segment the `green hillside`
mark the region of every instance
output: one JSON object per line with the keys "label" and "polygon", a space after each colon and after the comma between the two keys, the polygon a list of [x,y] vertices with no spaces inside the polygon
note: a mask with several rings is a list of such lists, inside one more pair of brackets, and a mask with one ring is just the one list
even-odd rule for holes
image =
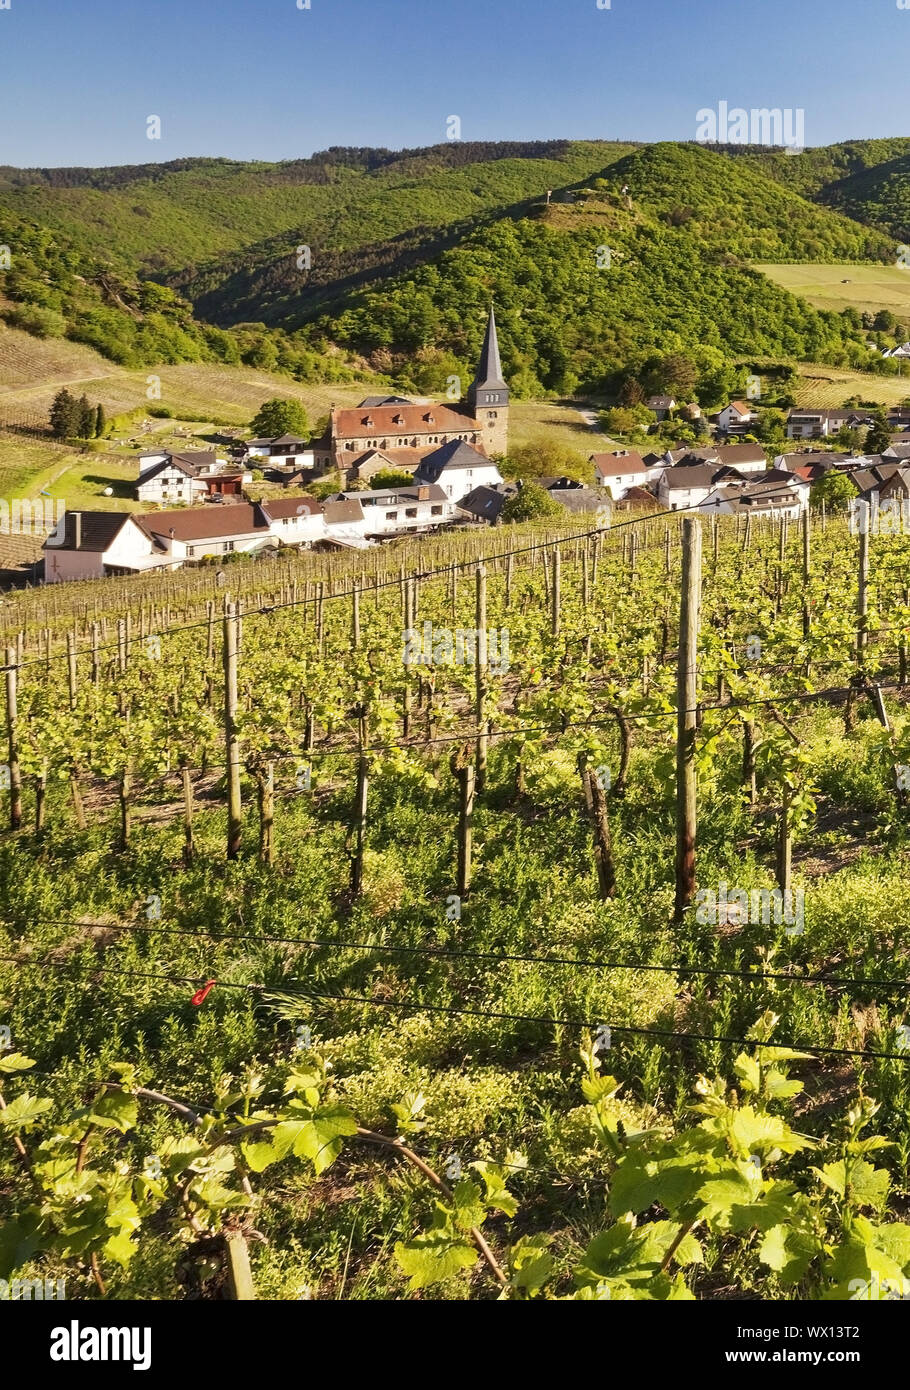
{"label": "green hillside", "polygon": [[301,239],[317,250],[327,243],[337,250],[388,238],[418,226],[442,226],[491,207],[502,207],[553,186],[571,183],[632,148],[625,144],[558,142],[488,145],[454,143],[419,151],[337,150],[305,160],[274,164],[201,159],[109,170],[0,171],[0,223],[7,209],[59,229],[84,250],[102,245],[113,262],[149,275],[187,274],[196,268],[282,235],[288,257]]}
{"label": "green hillside", "polygon": [[[615,373],[640,366],[651,356],[688,350],[707,364],[734,357],[778,357],[866,366],[870,355],[855,327],[838,314],[818,312],[753,270],[747,262],[774,249],[776,260],[798,259],[801,246],[849,260],[887,253],[888,241],[763,179],[758,173],[701,147],[661,145],[625,157],[587,186],[531,217],[507,218],[480,228],[432,262],[381,285],[353,294],[342,313],[321,319],[313,332],[398,369],[403,381],[413,379],[412,359],[439,357],[440,374],[452,369],[447,353],[463,371],[475,358],[485,307],[493,297],[499,309],[507,373],[522,394],[600,389]],[[609,266],[598,268],[598,247],[610,247]]]}
{"label": "green hillside", "polygon": [[740,150],[728,146],[722,151],[728,155],[741,154],[756,169],[804,196],[824,204],[862,223],[881,228],[903,242],[910,239],[910,137],[852,142],[818,149],[808,149],[796,157],[770,151]]}
{"label": "green hillside", "polygon": [[0,222],[0,243],[10,249],[10,269],[0,272],[0,313],[9,326],[22,329],[40,339],[67,338],[94,348],[110,360],[126,365],[162,362],[216,360],[239,361],[238,350],[228,334],[195,321],[191,306],[166,287],[139,278],[135,273],[116,270],[103,258],[82,248],[63,232],[6,210]]}
{"label": "green hillside", "polygon": [[[130,369],[155,364],[220,362],[287,374],[300,382],[352,381],[376,371],[424,392],[443,389],[447,374],[469,370],[489,295],[501,306],[510,370],[521,395],[602,387],[616,372],[634,370],[654,354],[697,349],[704,362],[751,356],[809,360],[859,370],[871,365],[857,319],[815,309],[749,268],[755,264],[894,265],[898,245],[883,226],[901,227],[902,166],[910,157],[910,140],[855,142],[790,157],[775,151],[665,144],[642,146],[604,142],[449,143],[421,150],[337,149],[278,165],[205,158],[110,169],[0,170],[0,244],[14,248],[12,267],[0,275],[0,318],[43,339],[68,338]],[[611,249],[611,269],[597,269],[594,256],[603,245]],[[310,247],[311,268],[297,267],[299,245]]]}

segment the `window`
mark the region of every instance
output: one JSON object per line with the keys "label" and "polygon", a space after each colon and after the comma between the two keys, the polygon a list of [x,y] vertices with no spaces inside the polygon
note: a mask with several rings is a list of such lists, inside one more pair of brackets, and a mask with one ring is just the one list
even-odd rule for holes
{"label": "window", "polygon": [[223,548],[224,552],[232,552],[235,547],[234,541],[230,540],[224,542]]}
{"label": "window", "polygon": [[431,508],[431,515],[436,516],[442,515],[443,509],[441,505],[433,505]]}
{"label": "window", "polygon": [[418,510],[415,506],[414,508],[406,508],[405,513],[406,518],[417,518],[418,514]]}
{"label": "window", "polygon": [[188,546],[186,551],[187,557],[193,557],[195,553],[195,547],[191,546]]}
{"label": "window", "polygon": [[397,511],[392,511],[390,512],[386,512],[385,517],[386,521],[396,521],[398,517]]}

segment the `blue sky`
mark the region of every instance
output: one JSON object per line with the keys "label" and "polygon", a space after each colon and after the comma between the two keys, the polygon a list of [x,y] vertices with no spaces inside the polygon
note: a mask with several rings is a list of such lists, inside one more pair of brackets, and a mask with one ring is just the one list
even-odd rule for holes
{"label": "blue sky", "polygon": [[[691,139],[697,111],[726,99],[731,106],[804,108],[807,144],[910,133],[906,110],[907,71],[910,66],[910,10],[898,9],[898,0],[612,0],[611,9],[598,9],[596,0],[311,0],[311,10],[299,10],[296,0],[9,0],[10,9],[0,9],[0,163],[28,166],[120,164],[201,155],[273,160],[303,156],[330,145],[419,146],[443,141],[449,115],[459,115],[464,140],[575,138]],[[161,117],[162,140],[146,139],[146,119]]]}

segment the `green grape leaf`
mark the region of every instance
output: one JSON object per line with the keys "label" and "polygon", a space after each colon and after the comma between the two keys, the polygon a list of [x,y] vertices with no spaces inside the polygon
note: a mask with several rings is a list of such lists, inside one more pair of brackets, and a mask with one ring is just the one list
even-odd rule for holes
{"label": "green grape leaf", "polygon": [[5,1109],[0,1112],[0,1126],[10,1131],[14,1131],[36,1123],[52,1106],[51,1100],[33,1097],[27,1093],[23,1093],[7,1104]]}
{"label": "green grape leaf", "polygon": [[417,1290],[442,1281],[464,1269],[472,1267],[478,1259],[478,1253],[473,1244],[450,1236],[443,1231],[435,1230],[419,1235],[407,1243],[397,1242],[395,1248],[395,1257],[403,1272],[409,1276],[409,1289]]}

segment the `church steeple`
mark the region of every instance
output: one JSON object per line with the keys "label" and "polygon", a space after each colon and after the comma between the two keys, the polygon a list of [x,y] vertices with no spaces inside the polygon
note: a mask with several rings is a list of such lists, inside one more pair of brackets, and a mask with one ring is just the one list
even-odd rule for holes
{"label": "church steeple", "polygon": [[494,310],[491,304],[490,312],[477,371],[468,392],[467,403],[473,415],[483,426],[484,443],[489,455],[506,453],[508,441],[509,388],[503,376]]}

